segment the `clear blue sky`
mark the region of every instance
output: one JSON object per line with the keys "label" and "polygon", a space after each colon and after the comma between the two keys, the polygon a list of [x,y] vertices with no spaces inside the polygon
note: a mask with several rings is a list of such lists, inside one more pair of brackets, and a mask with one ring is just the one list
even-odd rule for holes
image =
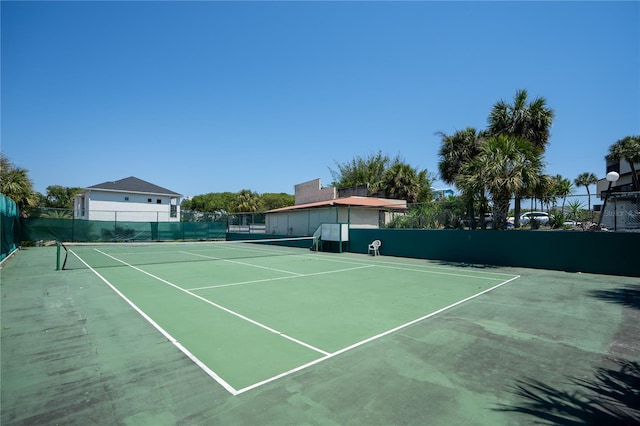
{"label": "clear blue sky", "polygon": [[321,177],[325,187],[333,181],[329,170],[356,157],[380,152],[402,158],[411,165],[437,175],[439,132],[451,133],[469,126],[485,129],[490,108],[501,99],[511,101],[517,89],[527,89],[531,98],[542,96],[556,113],[546,157],[548,174],[560,174],[572,180],[583,171],[605,177],[604,157],[610,145],[620,138],[640,132],[640,2],[613,2],[292,2],[13,2],[1,1],[1,121],[2,150],[17,166],[28,169],[36,190],[45,194],[47,185],[84,187],[133,175],[187,196],[223,191],[293,192],[295,184]]}

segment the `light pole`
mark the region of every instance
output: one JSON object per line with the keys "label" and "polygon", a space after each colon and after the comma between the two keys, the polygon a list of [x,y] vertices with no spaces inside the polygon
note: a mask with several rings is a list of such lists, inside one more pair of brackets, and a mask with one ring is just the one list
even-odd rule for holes
{"label": "light pole", "polygon": [[606,206],[611,190],[611,185],[619,179],[619,175],[616,171],[612,171],[606,174],[606,180],[609,182],[608,187],[605,195],[605,199],[601,210],[598,223],[596,229],[600,229],[601,222],[605,212]]}

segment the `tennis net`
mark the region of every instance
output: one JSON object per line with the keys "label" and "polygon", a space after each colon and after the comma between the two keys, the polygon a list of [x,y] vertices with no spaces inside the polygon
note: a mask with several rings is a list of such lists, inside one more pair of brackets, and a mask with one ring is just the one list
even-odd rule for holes
{"label": "tennis net", "polygon": [[62,270],[68,270],[88,268],[100,268],[186,262],[210,262],[257,257],[297,255],[304,253],[313,247],[313,237],[295,237],[291,238],[259,239],[226,241],[181,242],[126,242],[104,243],[84,243],[68,242],[60,243],[58,253],[57,265],[62,265]]}

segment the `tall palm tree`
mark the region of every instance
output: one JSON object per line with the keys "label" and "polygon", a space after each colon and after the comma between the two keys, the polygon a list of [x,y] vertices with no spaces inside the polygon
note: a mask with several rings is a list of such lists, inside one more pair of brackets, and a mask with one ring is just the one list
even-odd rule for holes
{"label": "tall palm tree", "polygon": [[494,228],[499,229],[505,229],[510,200],[513,194],[521,193],[525,187],[535,187],[539,181],[542,169],[542,155],[539,150],[534,149],[530,143],[522,139],[502,135],[488,138],[481,148],[480,154],[470,162],[462,166],[459,181],[464,185],[485,187],[489,193],[494,205]]}
{"label": "tall palm tree", "polygon": [[574,181],[574,184],[579,187],[580,186],[585,186],[588,196],[588,209],[591,216],[591,220],[593,220],[593,213],[591,212],[590,197],[590,193],[589,186],[598,183],[598,178],[594,173],[584,172],[579,175]]}
{"label": "tall palm tree", "polygon": [[570,180],[565,178],[558,174],[554,178],[554,189],[555,195],[562,198],[562,213],[564,214],[565,205],[566,201],[566,197],[572,193],[573,186]]}
{"label": "tall palm tree", "polygon": [[[528,103],[528,94],[526,90],[517,90],[512,104],[501,100],[493,106],[488,119],[488,132],[493,135],[503,135],[523,139],[533,145],[540,153],[544,154],[550,135],[550,130],[555,113],[548,107],[544,97],[539,97]],[[519,226],[520,202],[523,192],[519,192],[515,194],[515,227]],[[527,190],[523,186],[522,191]]]}
{"label": "tall palm tree", "polygon": [[624,158],[630,165],[632,174],[633,191],[640,191],[640,184],[637,172],[634,163],[640,162],[640,136],[628,136],[619,140],[610,146],[608,155],[605,157],[609,161],[619,161]]}
{"label": "tall palm tree", "polygon": [[541,208],[545,209],[544,205],[550,206],[555,200],[555,182],[552,176],[546,175],[542,175],[535,185],[532,189],[532,196],[541,202]]}
{"label": "tall palm tree", "polygon": [[523,89],[516,91],[512,105],[502,100],[493,105],[489,118],[489,125],[488,132],[494,135],[503,135],[514,136],[526,140],[538,149],[544,152],[550,136],[550,130],[555,113],[552,109],[548,108],[544,97],[539,97],[530,102],[527,102],[528,92]]}

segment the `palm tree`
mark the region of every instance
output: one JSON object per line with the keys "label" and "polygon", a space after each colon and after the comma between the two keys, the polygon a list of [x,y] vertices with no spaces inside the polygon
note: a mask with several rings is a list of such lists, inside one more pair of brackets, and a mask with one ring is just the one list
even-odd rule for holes
{"label": "palm tree", "polygon": [[[467,206],[467,216],[471,222],[471,228],[475,229],[474,199],[479,199],[481,206],[487,205],[484,199],[484,188],[473,186],[463,186],[458,180],[462,166],[470,161],[480,153],[480,148],[486,137],[486,132],[479,132],[474,128],[468,126],[465,130],[457,131],[452,135],[448,135],[443,132],[435,133],[441,137],[441,146],[439,152],[440,160],[438,164],[440,178],[446,183],[456,185],[462,192],[462,196]],[[484,211],[482,211],[480,217],[484,218]]]}
{"label": "palm tree", "polygon": [[640,184],[634,162],[635,163],[640,162],[640,136],[628,136],[619,140],[609,147],[609,153],[606,157],[606,160],[611,161],[619,161],[624,158],[630,165],[632,174],[633,191],[640,191]]}
{"label": "palm tree", "polygon": [[454,184],[459,173],[462,165],[479,154],[481,145],[483,140],[483,135],[475,129],[468,126],[465,130],[457,131],[452,135],[448,135],[442,132],[435,133],[441,137],[442,144],[439,152],[440,160],[438,164],[441,179],[448,184]]}
{"label": "palm tree", "polygon": [[593,220],[593,213],[591,212],[590,199],[590,193],[589,186],[598,182],[598,178],[595,174],[587,172],[582,173],[574,180],[574,184],[579,187],[580,186],[585,186],[588,196],[588,209],[591,216],[591,220]]}
{"label": "palm tree", "polygon": [[408,164],[397,162],[384,172],[381,179],[380,186],[384,192],[386,197],[394,199],[401,199],[405,200],[409,203],[414,203],[418,201],[418,198],[424,186],[431,186],[427,175],[427,171],[425,170],[418,172]]}
{"label": "palm tree", "polygon": [[0,153],[0,192],[13,200],[17,205],[23,215],[25,215],[28,209],[37,205],[39,199],[38,195],[33,189],[32,181],[28,176],[28,171],[24,169],[15,166],[4,154]]}
{"label": "palm tree", "polygon": [[233,212],[257,212],[259,209],[259,198],[258,194],[254,192],[247,189],[243,189],[237,193],[232,202],[231,201]]}
{"label": "palm tree", "polygon": [[565,178],[558,174],[554,178],[554,189],[555,195],[562,198],[562,211],[563,215],[566,201],[566,197],[572,193],[573,186],[570,180]]}
{"label": "palm tree", "polygon": [[[543,155],[550,135],[550,130],[555,113],[552,109],[547,107],[545,98],[539,97],[527,103],[528,92],[523,89],[516,91],[512,105],[502,100],[494,104],[488,119],[488,132],[493,135],[502,135],[519,138],[528,142]],[[514,193],[515,197],[515,226],[519,227],[520,201],[523,192]],[[527,190],[525,185],[521,191]]]}
{"label": "palm tree", "polygon": [[502,100],[496,103],[492,109],[489,118],[489,125],[488,132],[494,135],[503,135],[514,136],[526,140],[539,150],[544,152],[550,136],[550,129],[554,116],[554,111],[547,107],[545,98],[540,96],[527,104],[527,98],[528,94],[526,90],[522,89],[517,91],[514,97],[513,103],[509,104]]}
{"label": "palm tree", "polygon": [[542,175],[535,185],[532,189],[532,195],[535,199],[540,200],[541,204],[541,208],[544,209],[545,205],[550,206],[555,200],[555,183],[554,178],[548,175]]}
{"label": "palm tree", "polygon": [[505,229],[510,200],[513,194],[521,193],[525,187],[534,187],[540,179],[542,167],[542,155],[538,150],[534,149],[530,143],[522,139],[500,135],[487,139],[481,148],[480,154],[470,162],[462,166],[459,180],[462,184],[477,188],[481,186],[485,187],[489,193],[494,207],[494,228],[499,229]]}

